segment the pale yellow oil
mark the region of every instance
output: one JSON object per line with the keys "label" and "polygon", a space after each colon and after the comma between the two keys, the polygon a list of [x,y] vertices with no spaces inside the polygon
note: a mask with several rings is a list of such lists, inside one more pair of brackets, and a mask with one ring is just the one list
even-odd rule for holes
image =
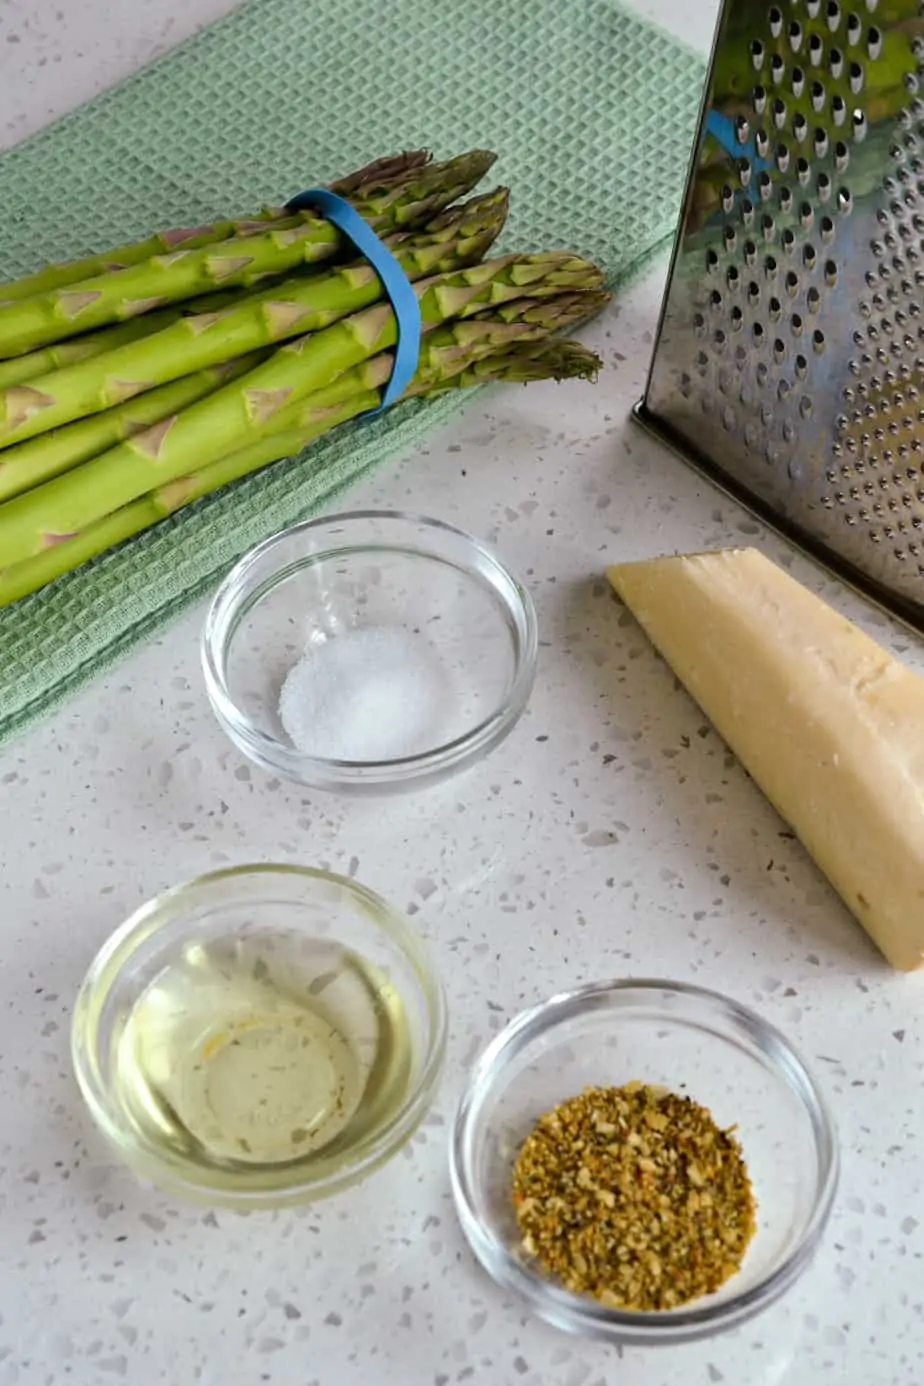
{"label": "pale yellow oil", "polygon": [[406,1095],[413,1061],[408,1017],[396,990],[381,971],[358,955],[325,940],[275,934],[182,945],[111,1032],[111,1071],[114,1093],[136,1143],[155,1152],[192,1181],[268,1189],[285,1185],[286,1167],[297,1161],[302,1178],[317,1161],[329,1167],[366,1141],[390,1119]]}

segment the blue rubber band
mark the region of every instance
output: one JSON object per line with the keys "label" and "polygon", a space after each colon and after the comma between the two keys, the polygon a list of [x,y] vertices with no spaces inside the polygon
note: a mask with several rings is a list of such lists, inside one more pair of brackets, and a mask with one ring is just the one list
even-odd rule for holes
{"label": "blue rubber band", "polygon": [[376,233],[348,201],[324,188],[314,188],[299,193],[285,205],[292,210],[316,210],[341,231],[371,265],[380,279],[395,315],[397,326],[397,338],[391,375],[382,394],[380,405],[362,417],[370,417],[380,413],[402,395],[414,376],[418,363],[422,330],[418,298],[402,267]]}
{"label": "blue rubber band", "polygon": [[738,139],[734,122],[725,114],[713,108],[707,114],[705,125],[706,130],[733,159],[738,159],[743,156],[748,157],[758,172],[770,169],[771,165],[768,161],[757,156],[754,141],[749,139],[742,144]]}

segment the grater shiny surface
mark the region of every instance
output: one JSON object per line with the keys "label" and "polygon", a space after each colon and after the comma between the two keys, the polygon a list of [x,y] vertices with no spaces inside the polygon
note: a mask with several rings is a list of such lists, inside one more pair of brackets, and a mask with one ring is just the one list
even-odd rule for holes
{"label": "grater shiny surface", "polygon": [[635,416],[712,479],[901,617],[924,629],[924,0],[724,0],[648,384]]}

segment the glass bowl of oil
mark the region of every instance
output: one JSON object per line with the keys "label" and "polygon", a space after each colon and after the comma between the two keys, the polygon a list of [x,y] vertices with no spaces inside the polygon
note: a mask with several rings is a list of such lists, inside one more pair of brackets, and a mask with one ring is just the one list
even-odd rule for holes
{"label": "glass bowl of oil", "polygon": [[163,1188],[213,1204],[249,1209],[311,1201],[355,1183],[393,1156],[411,1136],[427,1110],[442,1068],[447,1034],[444,995],[422,942],[407,922],[374,893],[354,881],[311,868],[285,865],[250,865],[215,872],[177,886],[142,906],[108,939],[94,960],[78,994],[72,1032],[72,1056],[80,1089],[97,1125],[135,1172]]}

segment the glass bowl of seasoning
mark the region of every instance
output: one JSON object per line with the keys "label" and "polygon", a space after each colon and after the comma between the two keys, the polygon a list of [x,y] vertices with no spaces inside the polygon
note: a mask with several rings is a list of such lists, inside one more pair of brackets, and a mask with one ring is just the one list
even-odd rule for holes
{"label": "glass bowl of seasoning", "polygon": [[96,1124],[137,1174],[172,1192],[243,1210],[311,1201],[355,1183],[394,1155],[413,1133],[427,1109],[441,1070],[447,1029],[443,993],[422,943],[409,924],[374,893],[352,880],[294,865],[253,865],[215,872],[169,890],[141,907],[102,945],[78,994],[72,1033],[72,1055],[79,1085]]}
{"label": "glass bowl of seasoning", "polygon": [[646,1345],[690,1342],[733,1328],[769,1306],[793,1284],[813,1258],[831,1211],[838,1175],[837,1136],[824,1099],[804,1063],[783,1035],[752,1011],[712,991],[660,980],[628,980],[589,985],[555,997],[517,1017],[487,1048],[471,1074],[455,1121],[451,1149],[451,1182],[462,1227],[478,1260],[500,1286],[518,1293],[537,1315],[559,1328],[608,1341]]}
{"label": "glass bowl of seasoning", "polygon": [[537,647],[536,619],[529,595],[493,554],[472,537],[440,521],[396,512],[355,512],[309,521],[279,533],[247,554],[222,583],[207,614],[202,653],[206,685],[217,720],[242,752],[261,766],[311,787],[347,793],[410,789],[437,782],[481,759],[511,731],[526,705],[533,684]]}

